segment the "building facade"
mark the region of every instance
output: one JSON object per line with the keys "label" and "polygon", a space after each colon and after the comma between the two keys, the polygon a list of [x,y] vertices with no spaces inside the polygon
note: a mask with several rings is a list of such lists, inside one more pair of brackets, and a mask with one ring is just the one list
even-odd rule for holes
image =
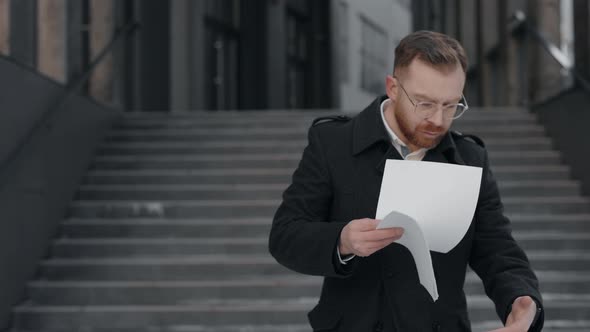
{"label": "building facade", "polygon": [[136,21],[141,26],[132,34],[124,36],[94,71],[83,91],[103,102],[129,110],[165,111],[334,108],[358,110],[377,94],[383,93],[384,76],[392,70],[394,43],[411,30],[411,6],[408,0],[263,0],[257,1],[225,0],[0,0],[0,52],[64,84],[71,83],[88,69],[92,62],[124,27]]}
{"label": "building facade", "polygon": [[470,62],[466,92],[467,99],[474,105],[491,106],[526,106],[544,101],[570,87],[572,83],[572,72],[565,68],[554,59],[531,30],[524,31],[523,26],[518,24],[519,20],[525,19],[526,24],[543,36],[553,49],[565,62],[581,69],[588,64],[588,56],[581,55],[588,49],[588,40],[581,37],[588,32],[588,1],[566,0],[475,0],[418,0],[412,2],[414,17],[414,30],[425,29],[439,31],[454,36],[465,46]]}
{"label": "building facade", "polygon": [[358,111],[364,107],[378,95],[385,93],[385,76],[393,72],[394,51],[395,47],[403,37],[412,31],[412,23],[411,0],[332,0],[334,30],[333,35],[335,57],[333,63],[335,67],[334,84],[337,104],[335,107],[347,111]]}

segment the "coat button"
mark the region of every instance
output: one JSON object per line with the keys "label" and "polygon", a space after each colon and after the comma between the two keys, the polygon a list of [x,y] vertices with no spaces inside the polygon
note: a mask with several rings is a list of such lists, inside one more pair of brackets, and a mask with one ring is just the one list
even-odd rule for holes
{"label": "coat button", "polygon": [[394,272],[391,270],[389,269],[385,271],[385,273],[386,277],[390,279],[394,277]]}
{"label": "coat button", "polygon": [[377,321],[374,326],[374,332],[382,332],[383,330],[383,323],[381,321]]}
{"label": "coat button", "polygon": [[433,332],[439,332],[441,331],[441,327],[440,324],[436,323],[434,324],[433,325]]}

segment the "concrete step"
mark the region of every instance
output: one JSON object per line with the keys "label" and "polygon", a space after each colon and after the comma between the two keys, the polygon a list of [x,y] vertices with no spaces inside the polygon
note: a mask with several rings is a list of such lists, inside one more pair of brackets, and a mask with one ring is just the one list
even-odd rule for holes
{"label": "concrete step", "polygon": [[539,231],[535,230],[515,232],[513,234],[514,237],[525,251],[538,250],[536,249],[551,250],[586,250],[590,251],[590,233],[587,228],[585,232],[549,231]]}
{"label": "concrete step", "polygon": [[[161,218],[155,219],[151,218],[147,219],[135,218],[128,219],[124,218],[114,218],[98,219],[89,218],[79,219],[73,218],[65,220],[62,224],[62,231],[73,236],[84,236],[90,232],[100,231],[101,226],[121,227],[120,231],[125,233],[125,228],[137,231],[137,235],[145,236],[151,232],[150,228],[156,233],[162,236],[169,236],[177,233],[176,229],[182,228],[182,233],[191,236],[198,234],[205,236],[218,237],[236,233],[246,235],[253,235],[268,231],[272,222],[272,216],[260,216],[248,218],[233,216],[229,218],[209,218],[171,219]],[[549,233],[576,232],[586,233],[590,224],[590,214],[521,214],[508,212],[507,216],[510,220],[514,231],[521,234],[532,230]]]}
{"label": "concrete step", "polygon": [[[158,120],[150,119],[124,119],[114,124],[112,128],[116,130],[124,129],[141,130],[176,129],[223,128],[278,128],[307,127],[311,126],[313,121],[317,117],[311,116],[301,116],[295,117],[242,118],[231,119],[223,118],[194,118]],[[465,116],[453,123],[453,129],[460,130],[464,128],[476,127],[485,125],[500,126],[508,126],[537,124],[537,120],[534,116],[526,115],[507,117],[508,118],[490,117]]]}
{"label": "concrete step", "polygon": [[[181,219],[151,218],[111,218],[105,219],[97,218],[69,219],[60,224],[60,235],[66,238],[144,237],[171,237],[200,238],[211,237],[215,238],[236,236],[240,237],[261,236],[267,236],[272,222],[271,217],[266,217],[241,218]],[[527,218],[520,216],[512,217],[512,227],[515,231],[513,236],[522,241],[545,241],[545,245],[552,246],[552,241],[561,241],[584,242],[589,234],[587,230],[582,232],[587,226],[587,220],[585,215],[571,215],[555,216],[555,219],[547,218],[538,223],[552,223],[550,221],[565,220],[561,223],[579,223],[569,227],[560,228],[558,224],[550,228],[531,231],[530,226],[532,218]]]}
{"label": "concrete step", "polygon": [[233,216],[250,217],[262,215],[273,215],[280,203],[280,200],[187,200],[180,201],[75,201],[70,205],[69,214],[70,217],[87,218],[106,217],[110,218],[129,217],[148,217],[185,218],[196,217],[215,218],[219,217],[224,218],[228,218]]}
{"label": "concrete step", "polygon": [[[317,302],[317,298],[301,298],[292,299],[222,300],[183,305],[90,306],[39,306],[23,305],[14,309],[14,320],[16,329],[57,328],[78,328],[82,326],[89,326],[106,328],[135,327],[158,325],[191,324],[223,325],[232,324],[305,324],[307,320],[306,314]],[[590,315],[590,300],[587,295],[557,294],[548,294],[545,300],[546,310],[561,319],[582,320]],[[468,298],[469,314],[472,321],[477,322],[498,320],[491,301],[484,296],[472,296]]]}
{"label": "concrete step", "polygon": [[555,251],[556,250],[543,251],[539,250],[535,251],[528,250],[527,254],[532,266],[533,270],[550,270],[561,271],[565,270],[586,271],[590,271],[590,251],[586,250],[567,250]]}
{"label": "concrete step", "polygon": [[40,273],[42,279],[66,281],[101,280],[138,281],[179,280],[197,280],[210,279],[213,275],[218,280],[225,280],[238,278],[245,279],[258,279],[277,274],[282,275],[292,272],[277,263],[268,253],[267,255],[208,255],[188,256],[184,255],[163,257],[142,257],[120,258],[90,259],[72,259],[54,258],[40,262]]}
{"label": "concrete step", "polygon": [[[150,155],[165,154],[208,154],[217,152],[221,152],[230,154],[243,153],[266,153],[280,151],[284,153],[295,152],[302,152],[307,143],[306,139],[300,138],[301,139],[279,141],[269,140],[246,140],[224,141],[207,141],[187,142],[180,141],[158,142],[118,142],[104,143],[98,148],[97,155],[133,155],[146,154]],[[495,138],[487,139],[485,142],[488,151],[544,151],[553,150],[553,146],[550,139],[545,137],[533,138],[524,137],[511,139]]]}
{"label": "concrete step", "polygon": [[[177,136],[192,135],[208,135],[215,134],[220,136],[227,135],[256,135],[264,132],[281,136],[287,133],[298,133],[305,134],[311,125],[311,121],[307,122],[298,122],[285,123],[277,125],[262,123],[251,125],[243,125],[239,123],[213,123],[210,125],[206,122],[201,125],[195,126],[164,127],[146,128],[125,128],[121,129],[116,127],[112,128],[109,132],[110,135],[124,135],[131,136],[147,134],[150,135],[163,135],[176,134]],[[472,121],[454,124],[453,129],[461,132],[479,134],[518,132],[530,134],[544,134],[544,127],[537,123],[532,121],[518,122],[495,122],[491,120],[483,120],[481,121]],[[523,135],[518,135],[515,137],[523,137]]]}
{"label": "concrete step", "polygon": [[237,216],[233,218],[189,219],[172,219],[126,218],[84,219],[72,218],[63,222],[60,227],[60,235],[65,238],[103,238],[107,237],[130,238],[137,237],[158,238],[213,238],[262,237],[268,235],[272,221],[272,217],[261,217],[245,218]]}
{"label": "concrete step", "polygon": [[[249,114],[247,117],[242,114],[238,114],[234,117],[210,115],[206,114],[193,116],[173,116],[165,118],[142,117],[130,118],[124,118],[114,124],[113,128],[138,128],[145,129],[168,128],[191,128],[196,127],[243,126],[254,127],[258,126],[262,127],[271,126],[291,126],[295,124],[311,124],[314,119],[321,116],[334,115],[342,115],[343,113],[328,112],[318,113],[305,113],[285,114],[278,116],[273,116],[268,113],[264,114]],[[500,124],[509,125],[517,123],[534,123],[538,120],[532,113],[518,112],[508,114],[504,117],[500,117],[495,114],[479,113],[471,113],[471,110],[454,123],[454,126],[461,126],[475,123],[486,122],[490,122],[494,124]],[[347,114],[351,117],[355,114]]]}
{"label": "concrete step", "polygon": [[[122,119],[136,120],[139,119],[152,119],[157,120],[203,118],[242,119],[262,118],[267,119],[275,117],[278,118],[287,118],[289,117],[298,118],[306,116],[313,117],[329,115],[354,115],[361,111],[352,109],[348,110],[320,109],[304,109],[272,110],[262,109],[264,110],[216,111],[187,110],[168,112],[170,111],[124,112]],[[506,106],[499,107],[493,106],[489,107],[473,106],[469,110],[461,119],[468,116],[473,117],[511,117],[534,116],[534,114],[524,107]]]}
{"label": "concrete step", "polygon": [[[268,254],[225,254],[203,254],[201,255],[174,255],[163,257],[87,258],[54,258],[46,260],[41,263],[41,274],[44,279],[55,280],[170,280],[190,280],[208,278],[214,276],[220,280],[231,279],[238,277],[259,277],[269,275],[283,274],[288,270],[281,266]],[[534,270],[571,271],[590,272],[589,255],[587,251],[540,251],[528,251],[527,254]]]}
{"label": "concrete step", "polygon": [[515,230],[531,230],[561,232],[587,232],[590,224],[590,214],[545,214],[532,213],[528,214],[510,214],[508,215],[512,222],[512,228]]}
{"label": "concrete step", "polygon": [[[545,319],[545,323],[544,325],[543,332],[585,332],[590,331],[590,321],[586,320],[562,320],[554,319],[556,320]],[[488,332],[503,327],[500,323],[496,321],[489,321],[485,322],[479,322],[475,324],[472,324],[472,332]]]}
{"label": "concrete step", "polygon": [[500,190],[501,197],[516,196],[549,196],[572,195],[580,195],[581,191],[581,185],[579,181],[567,180],[520,180],[510,181],[506,180],[504,181],[499,181],[498,186]]}
{"label": "concrete step", "polygon": [[310,332],[310,328],[309,324],[261,324],[257,325],[253,324],[226,325],[210,326],[199,324],[189,325],[170,324],[168,325],[158,325],[134,327],[122,327],[116,328],[108,327],[104,328],[96,327],[85,327],[81,330],[68,328],[45,328],[41,330],[33,330],[27,329],[11,330],[8,332],[71,332],[75,331],[88,332]]}
{"label": "concrete step", "polygon": [[[266,254],[268,250],[268,236],[266,230],[256,236],[246,237],[242,234],[232,237],[211,237],[198,234],[194,237],[184,234],[172,237],[167,237],[163,234],[159,236],[153,233],[147,234],[147,237],[130,237],[137,233],[147,233],[151,229],[125,230],[117,232],[120,228],[104,226],[104,229],[91,234],[87,228],[76,228],[75,233],[83,233],[86,237],[70,238],[66,237],[55,240],[51,246],[51,257],[66,258],[93,258],[155,256],[162,257],[179,255],[204,254]],[[547,250],[590,250],[590,233],[570,234],[539,234],[535,232],[531,234],[514,233],[514,237],[527,252],[540,249]],[[105,233],[109,233],[110,237],[99,237]],[[64,236],[71,236],[68,231]],[[191,234],[199,230],[194,229]]]}
{"label": "concrete step", "polygon": [[[265,215],[272,216],[281,202],[277,200],[250,199],[252,200],[186,200],[164,201],[74,201],[69,207],[69,216],[85,218],[108,217],[118,218],[123,217],[168,217],[173,218],[206,217],[231,217],[236,215],[245,217]],[[590,199],[577,196],[560,196],[520,197],[512,196],[503,199],[505,210],[514,213],[590,213]]]}
{"label": "concrete step", "polygon": [[[553,294],[590,294],[590,283],[586,282],[590,279],[590,273],[584,271],[570,270],[557,271],[551,270],[535,270],[535,274],[537,277],[541,286],[542,294],[548,293]],[[464,289],[466,294],[471,295],[480,295],[484,294],[484,288],[481,280],[469,267],[466,276]]]}
{"label": "concrete step", "polygon": [[[353,118],[360,110],[336,111],[332,109],[320,110],[306,110],[274,110],[270,113],[268,110],[250,111],[245,112],[241,111],[226,111],[220,112],[198,111],[168,112],[155,112],[125,113],[116,124],[152,123],[156,124],[161,123],[186,122],[203,123],[241,123],[241,124],[262,122],[267,123],[287,122],[294,123],[301,121],[311,121],[316,118],[324,116],[345,115]],[[483,121],[487,120],[494,121],[508,121],[523,120],[536,121],[536,115],[528,110],[519,108],[507,110],[503,108],[489,108],[471,107],[469,111],[454,123],[459,123],[469,121]]]}
{"label": "concrete step", "polygon": [[175,257],[179,255],[208,254],[268,254],[268,236],[265,237],[255,237],[215,238],[207,237],[191,238],[187,237],[171,238],[156,237],[152,238],[131,238],[127,237],[113,238],[96,238],[74,239],[62,238],[53,242],[51,248],[51,256],[58,258],[110,258],[133,257]]}
{"label": "concrete step", "polygon": [[[288,183],[276,184],[220,184],[200,185],[196,184],[158,185],[82,185],[75,198],[79,200],[161,200],[210,199],[245,199],[249,198],[270,199],[279,199],[284,190],[288,187]],[[580,193],[580,183],[568,180],[541,181],[504,181],[499,183],[500,190],[502,197],[515,196],[538,195],[556,196],[561,195],[576,195]]]}
{"label": "concrete step", "polygon": [[[317,297],[320,293],[323,279],[317,277],[290,275],[276,275],[254,280],[233,279],[229,280],[201,280],[179,281],[169,280],[155,281],[35,281],[28,283],[28,298],[31,304],[40,305],[126,305],[189,304],[214,298],[237,299]],[[548,272],[542,271],[537,273],[544,293],[569,294],[590,294],[590,286],[588,281],[589,273],[577,273],[580,275],[572,275],[573,271],[563,272]],[[481,280],[471,271],[467,276],[464,291],[469,295],[485,295]]]}
{"label": "concrete step", "polygon": [[[277,153],[255,154],[234,154],[214,153],[216,154],[184,155],[175,154],[165,155],[136,155],[114,156],[97,156],[93,161],[91,169],[191,169],[216,168],[220,169],[267,168],[294,168],[300,163],[301,153]],[[496,153],[490,153],[490,161],[492,165],[531,165],[558,164],[562,161],[560,154],[553,151],[503,151]]]}
{"label": "concrete step", "polygon": [[[283,184],[232,184],[200,185],[196,184],[190,185],[184,185],[180,184],[176,185],[82,185],[76,195],[76,199],[83,200],[161,200],[210,199],[245,199],[249,198],[270,199],[280,199],[283,192],[289,184]],[[566,189],[560,188],[560,192]]]}
{"label": "concrete step", "polygon": [[[88,172],[83,181],[84,184],[112,184],[117,185],[132,184],[250,184],[289,183],[293,172],[293,168],[257,168],[235,169],[223,169],[209,168],[211,169],[142,170],[92,170]],[[531,165],[527,166],[497,166],[493,168],[494,175],[498,181],[526,180],[565,180],[570,178],[570,169],[566,166],[560,165],[554,166],[542,165],[538,166]]]}
{"label": "concrete step", "polygon": [[202,185],[211,184],[246,184],[250,185],[267,184],[285,183],[289,182],[293,173],[293,169],[289,168],[277,169],[259,168],[261,169],[204,169],[196,170],[192,169],[182,170],[99,170],[89,171],[83,181],[86,184],[113,184],[117,185],[128,184],[198,184]]}
{"label": "concrete step", "polygon": [[[151,130],[131,129],[118,130],[114,129],[108,132],[105,139],[106,142],[139,142],[158,141],[162,142],[171,140],[176,141],[197,141],[208,140],[223,141],[234,140],[238,138],[251,139],[291,140],[305,138],[309,126],[296,126],[288,128],[213,128],[191,129],[155,129]],[[544,128],[536,124],[527,125],[501,126],[473,126],[462,131],[475,133],[483,138],[500,136],[513,138],[532,137],[544,137],[545,133]]]}
{"label": "concrete step", "polygon": [[277,299],[281,298],[316,297],[320,294],[322,282],[321,278],[315,277],[286,275],[277,277],[271,276],[256,280],[220,280],[182,281],[106,281],[68,282],[38,281],[29,283],[28,288],[29,300],[36,305],[152,305],[181,305],[209,301],[216,298],[225,299],[253,299],[262,298]]}
{"label": "concrete step", "polygon": [[[83,332],[309,332],[310,328],[308,324],[287,324],[261,325],[241,324],[239,325],[222,325],[218,326],[190,325],[145,326],[137,328],[84,328]],[[590,330],[590,321],[576,320],[578,321],[551,320],[546,320],[543,331],[546,332],[586,332]],[[487,332],[502,327],[500,322],[496,320],[489,320],[491,321],[475,322],[472,326],[473,332]],[[63,329],[56,329],[30,330],[12,330],[9,332],[72,332],[72,330],[67,328]]]}
{"label": "concrete step", "polygon": [[[268,234],[272,220],[272,216],[260,216],[249,218],[238,217],[198,219],[160,218],[71,218],[63,222],[60,227],[60,234],[65,237],[80,237],[84,238],[93,237],[203,237],[259,236]],[[537,219],[539,224],[550,224],[531,231],[531,223],[537,218],[520,215],[509,216],[512,220],[512,227],[519,238],[531,240],[537,237],[542,237],[546,240],[569,237],[573,240],[576,237],[584,238],[588,231],[582,232],[582,228],[588,225],[587,215],[554,215],[555,218]],[[552,222],[561,222],[564,227],[560,229],[559,225]]]}
{"label": "concrete step", "polygon": [[526,196],[522,197],[510,196],[502,199],[506,211],[512,213],[590,213],[590,198],[579,196],[537,196],[539,197]]}

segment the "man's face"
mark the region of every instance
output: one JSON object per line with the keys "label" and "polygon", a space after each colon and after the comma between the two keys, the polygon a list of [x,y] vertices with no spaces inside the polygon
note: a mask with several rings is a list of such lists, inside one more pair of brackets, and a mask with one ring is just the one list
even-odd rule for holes
{"label": "man's face", "polygon": [[[387,77],[387,92],[389,97],[393,102],[393,114],[399,130],[403,137],[399,137],[413,148],[433,148],[440,142],[451,126],[452,120],[444,118],[441,105],[455,104],[461,100],[463,88],[465,83],[465,74],[460,65],[444,68],[435,68],[415,58],[408,67],[397,73],[397,78]],[[425,102],[432,102],[437,104],[438,110],[433,116],[425,118],[416,112],[413,103]],[[408,94],[403,92],[402,86]]]}

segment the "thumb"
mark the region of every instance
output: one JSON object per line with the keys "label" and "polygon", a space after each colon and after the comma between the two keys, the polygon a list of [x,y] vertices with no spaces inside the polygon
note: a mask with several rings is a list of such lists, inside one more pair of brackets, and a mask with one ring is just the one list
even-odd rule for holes
{"label": "thumb", "polygon": [[515,307],[524,308],[522,309],[530,307],[533,303],[533,301],[531,297],[527,296],[523,296],[516,299],[513,304],[513,308]]}
{"label": "thumb", "polygon": [[371,231],[375,230],[378,225],[380,221],[380,220],[375,219],[365,218],[364,219],[360,219],[354,220],[351,222],[353,228],[358,231]]}

